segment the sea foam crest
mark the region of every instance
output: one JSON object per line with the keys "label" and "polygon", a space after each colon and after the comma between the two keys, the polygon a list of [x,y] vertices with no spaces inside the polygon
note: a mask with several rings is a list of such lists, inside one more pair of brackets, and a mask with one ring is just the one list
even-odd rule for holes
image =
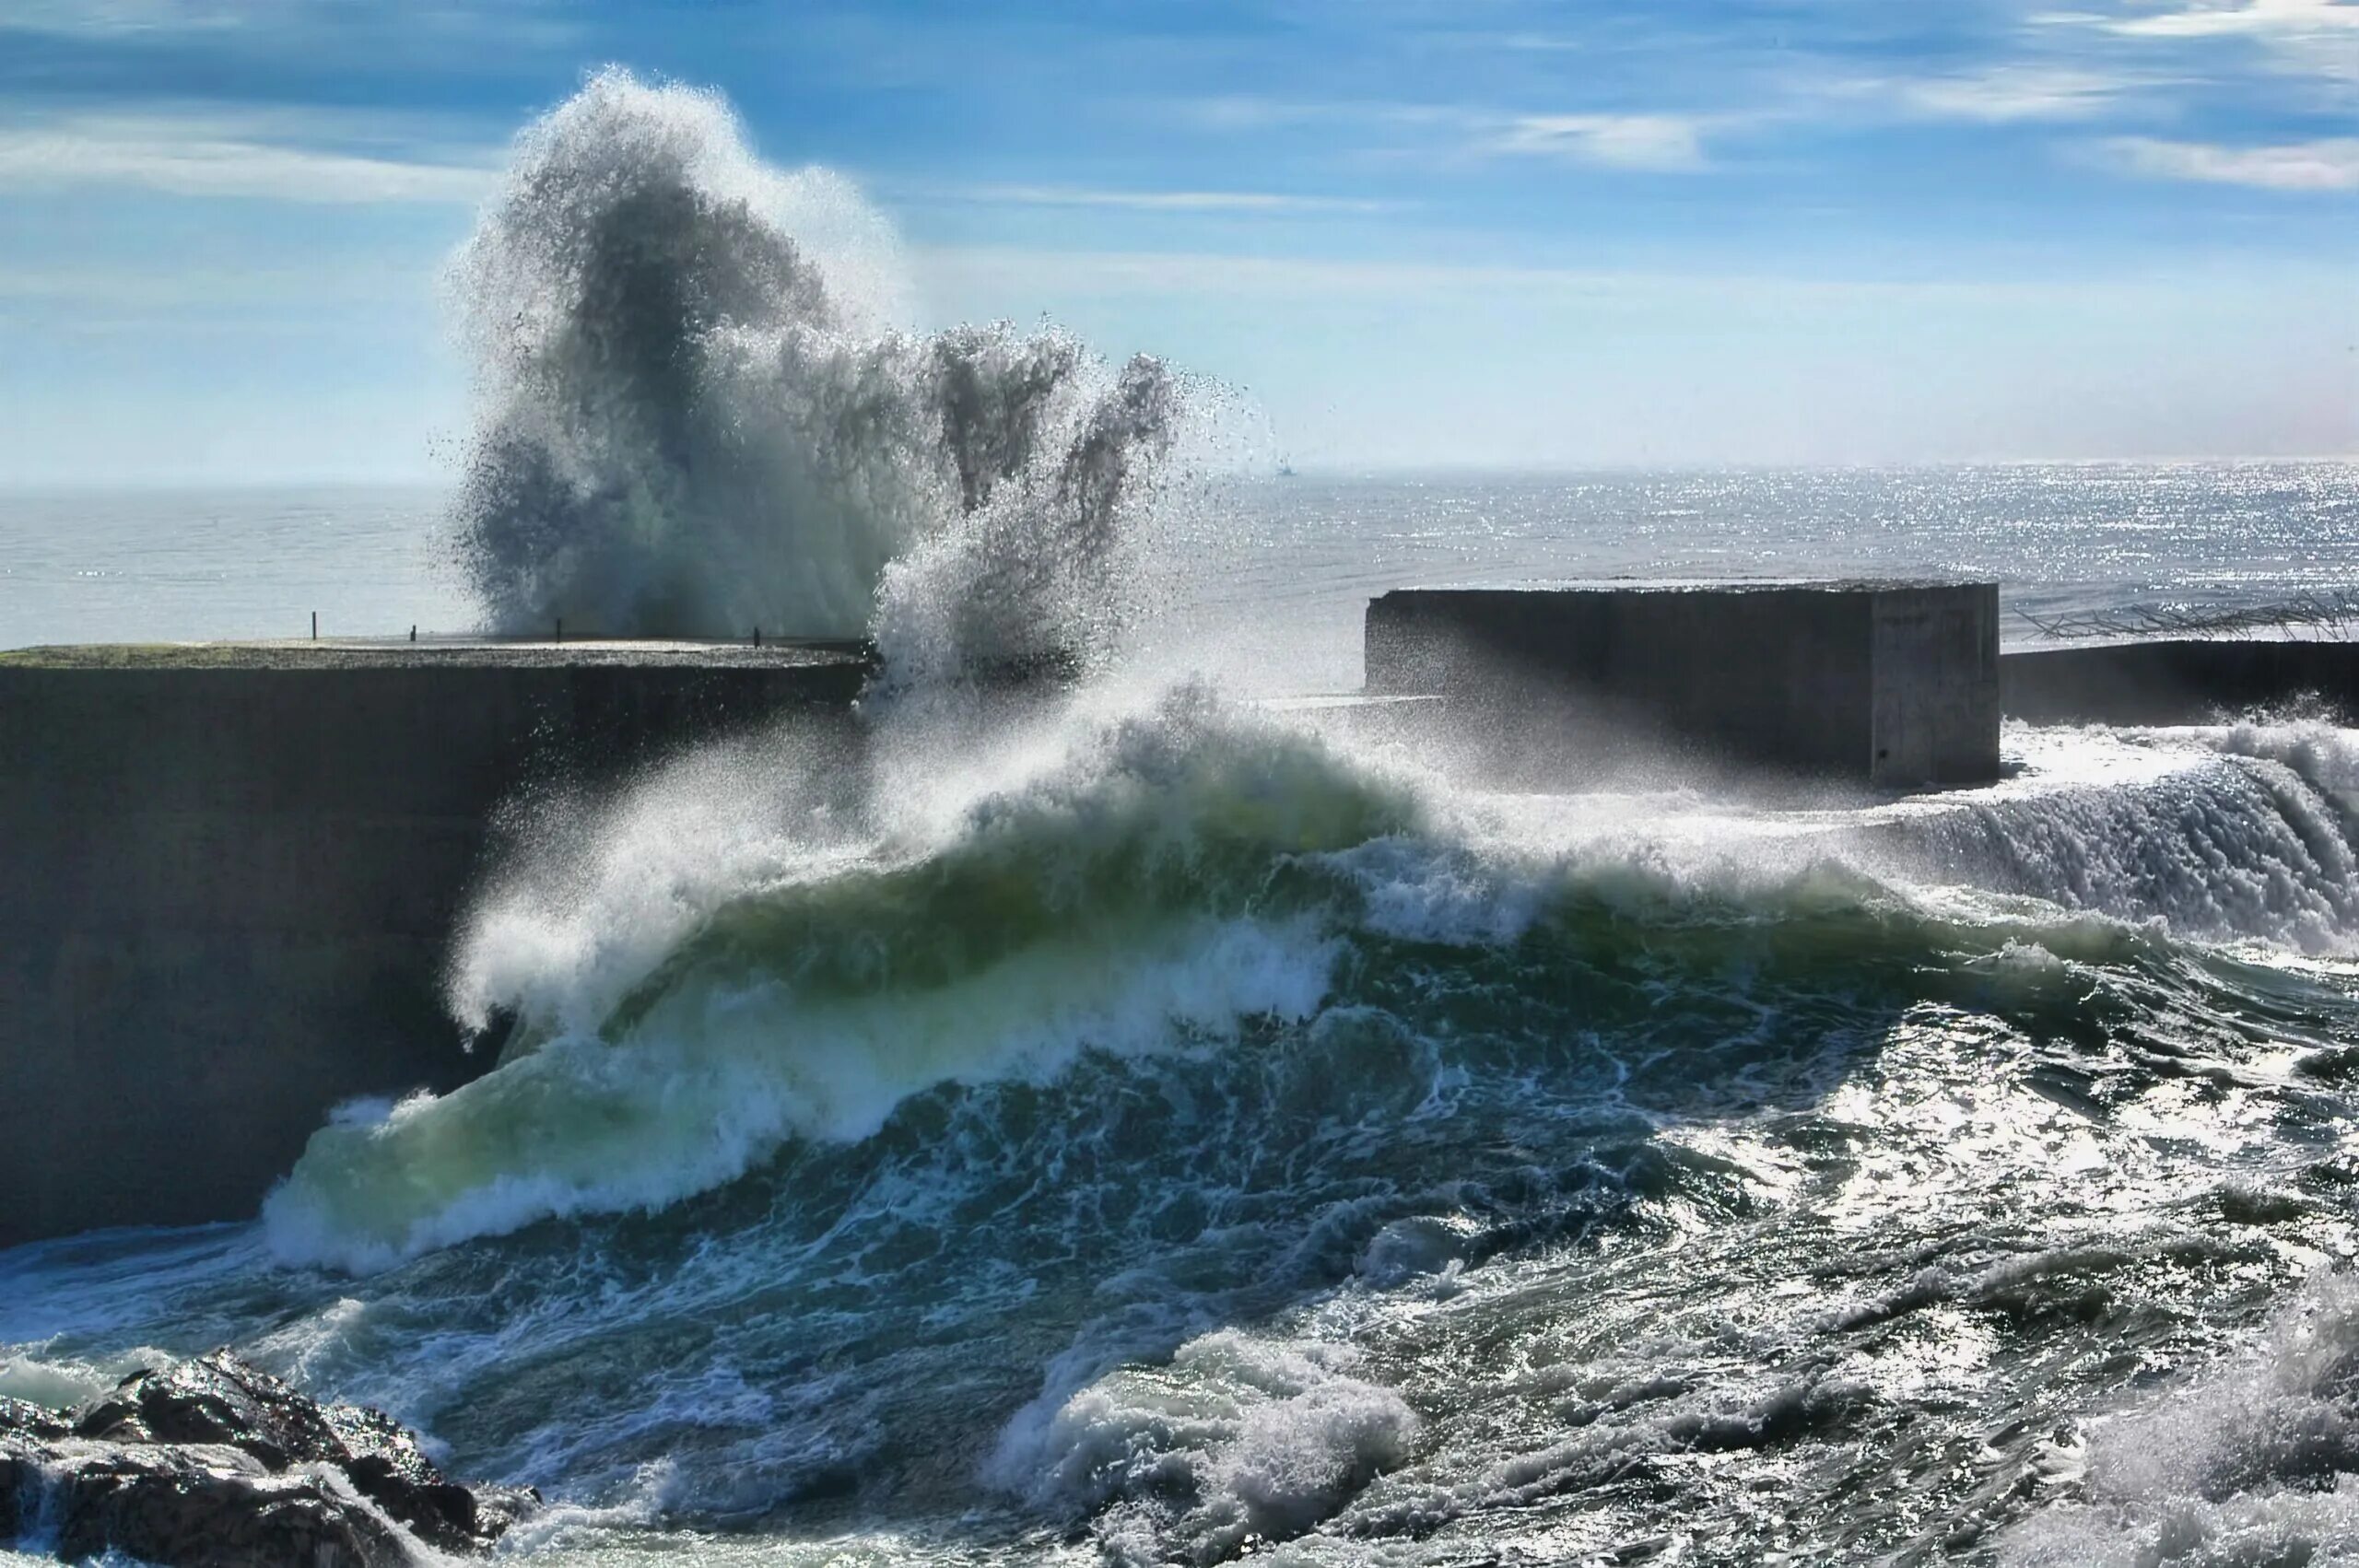
{"label": "sea foam crest", "polygon": [[1085,661],[1103,651],[1132,579],[1127,545],[1156,497],[1188,399],[1159,362],[1143,357],[1114,369],[1064,333],[969,325],[929,336],[894,327],[907,297],[891,226],[842,178],[816,169],[783,174],[755,158],[728,107],[715,96],[606,70],[521,136],[508,178],[450,273],[465,345],[475,364],[478,411],[456,523],[467,581],[497,628],[536,631],[558,621],[591,635],[857,637],[877,625],[897,670],[918,678],[985,661]]}
{"label": "sea foam crest", "polygon": [[2089,1441],[2080,1499],[2054,1505],[2010,1533],[2003,1560],[2018,1568],[2087,1568],[2157,1564],[2199,1568],[2262,1563],[2346,1563],[2359,1562],[2359,1282],[2346,1273],[2320,1276],[2278,1316],[2258,1345],[2211,1368],[2153,1403],[2102,1423]]}
{"label": "sea foam crest", "polygon": [[1375,1478],[1407,1459],[1423,1424],[1399,1392],[1358,1375],[1362,1356],[1347,1344],[1269,1341],[1230,1328],[1187,1341],[1161,1366],[1122,1365],[1061,1398],[1047,1394],[1012,1421],[989,1468],[992,1479],[1046,1509],[1099,1514],[1096,1529],[1109,1558],[1142,1564],[1174,1561],[1174,1542],[1184,1543],[1185,1561],[1224,1561],[1262,1540],[1297,1537],[1337,1513]]}

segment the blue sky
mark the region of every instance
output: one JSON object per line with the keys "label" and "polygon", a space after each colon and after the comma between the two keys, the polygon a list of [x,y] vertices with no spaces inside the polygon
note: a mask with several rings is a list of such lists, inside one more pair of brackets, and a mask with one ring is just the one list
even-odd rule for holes
{"label": "blue sky", "polygon": [[1250,392],[1297,464],[1338,467],[1860,462],[2331,453],[2359,451],[2359,0],[1466,0],[1090,5],[560,4],[14,0],[0,20],[0,484],[431,477],[465,439],[467,378],[441,321],[436,282],[522,124],[607,62],[725,92],[767,159],[829,165],[856,179],[902,231],[922,322],[1053,316],[1115,355],[1146,348]]}

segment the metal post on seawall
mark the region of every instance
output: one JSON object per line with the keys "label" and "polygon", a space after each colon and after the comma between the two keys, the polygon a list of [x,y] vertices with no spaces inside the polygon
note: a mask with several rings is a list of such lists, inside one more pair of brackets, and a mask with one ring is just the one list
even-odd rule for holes
{"label": "metal post on seawall", "polygon": [[753,632],[752,646],[757,649],[762,646],[761,639],[761,632],[759,627],[756,626]]}
{"label": "metal post on seawall", "polygon": [[318,638],[318,612],[312,611],[311,618],[311,639],[316,641]]}
{"label": "metal post on seawall", "polygon": [[414,645],[417,640],[417,627],[414,623],[409,633],[409,641]]}

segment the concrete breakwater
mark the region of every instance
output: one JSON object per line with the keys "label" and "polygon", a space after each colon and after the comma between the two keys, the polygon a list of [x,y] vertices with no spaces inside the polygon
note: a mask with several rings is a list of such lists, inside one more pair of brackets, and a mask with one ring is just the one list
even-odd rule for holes
{"label": "concrete breakwater", "polygon": [[695,741],[790,713],[845,728],[869,665],[851,650],[637,646],[356,648],[332,644],[141,649],[76,649],[0,655],[0,1246],[112,1224],[174,1224],[248,1217],[334,1105],[357,1096],[451,1087],[491,1065],[466,1051],[440,996],[454,926],[483,864],[498,805],[535,781],[608,779]]}
{"label": "concrete breakwater", "polygon": [[2162,639],[2024,650],[2005,655],[2000,661],[2001,701],[2007,715],[2036,722],[2100,722],[2117,725],[2200,723],[2249,709],[2311,701],[2348,721],[2359,719],[2359,641]]}
{"label": "concrete breakwater", "polygon": [[[115,1224],[176,1224],[249,1217],[335,1104],[358,1096],[454,1087],[492,1064],[466,1051],[440,992],[455,930],[493,845],[500,805],[538,785],[611,781],[684,746],[792,715],[856,743],[855,701],[873,667],[863,649],[685,645],[443,646],[299,645],[33,650],[0,661],[0,1246]],[[1819,664],[1790,697],[1762,684],[1792,669],[1711,655],[1710,643],[1751,624],[1743,614],[1693,614],[1686,598],[1639,601],[1680,632],[1678,667],[1583,665],[1595,619],[1529,621],[1545,596],[1520,597],[1494,630],[1520,672],[1519,728],[1536,731],[1595,709],[1549,695],[1547,683],[1597,682],[1623,707],[1666,692],[1696,743],[1738,751],[1768,716],[1779,745],[1818,747],[1780,759],[1867,777],[1883,736],[1904,737],[1931,775],[1984,772],[1983,738],[1995,748],[1986,591],[1944,600],[1907,588],[1886,605],[1853,588],[1833,596],[1820,634],[1788,658]],[[2047,649],[1997,655],[1998,708],[2034,720],[2177,723],[2311,696],[2359,714],[2359,644],[2192,642]],[[1370,689],[1440,687],[1430,704],[1445,726],[1461,703],[1496,718],[1485,695],[1449,695],[1458,676],[1413,663],[1437,645],[1371,618]],[[1793,613],[1781,598],[1738,596],[1736,610],[1773,620]],[[1499,607],[1460,596],[1442,607],[1447,626]],[[1891,685],[1893,669],[1931,670],[1916,688]]]}
{"label": "concrete breakwater", "polygon": [[[1370,601],[1366,618],[1366,668],[1372,694],[1435,694],[1494,737],[1590,731],[1690,755],[1699,763],[1731,762],[1796,775],[1895,789],[1989,781],[2000,773],[1999,615],[1995,583],[1850,581],[1602,583],[1496,590],[1401,590]],[[1508,765],[1507,769],[1543,782],[1554,767]]]}

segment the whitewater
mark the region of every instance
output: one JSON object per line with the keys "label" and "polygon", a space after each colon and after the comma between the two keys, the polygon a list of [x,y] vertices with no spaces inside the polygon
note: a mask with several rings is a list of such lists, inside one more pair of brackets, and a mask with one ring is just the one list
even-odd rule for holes
{"label": "whitewater", "polygon": [[520,799],[452,941],[449,1009],[497,1065],[460,1091],[339,1109],[249,1223],[77,1236],[0,1253],[0,1395],[65,1404],[138,1367],[225,1344],[318,1396],[376,1404],[420,1429],[453,1472],[538,1486],[553,1504],[501,1549],[533,1563],[1575,1563],[2318,1564],[2359,1556],[2359,731],[2298,709],[2165,730],[2009,726],[2001,784],[1923,797],[1772,796],[1579,735],[1598,780],[1570,793],[1500,790],[1444,742],[1296,698],[1350,685],[1348,605],[1423,572],[1483,582],[1636,569],[1995,571],[2022,603],[2127,605],[2200,591],[2224,604],[2337,579],[2359,550],[2359,471],[2338,464],[1376,483],[1246,478],[1260,439],[1228,393],[1149,358],[1114,365],[1059,332],[906,327],[890,230],[839,178],[763,166],[717,100],[609,73],[529,131],[450,285],[480,377],[465,477],[431,520],[391,507],[385,534],[434,553],[482,622],[727,637],[755,624],[877,640],[857,740],[791,724],[688,751],[606,789]]}

